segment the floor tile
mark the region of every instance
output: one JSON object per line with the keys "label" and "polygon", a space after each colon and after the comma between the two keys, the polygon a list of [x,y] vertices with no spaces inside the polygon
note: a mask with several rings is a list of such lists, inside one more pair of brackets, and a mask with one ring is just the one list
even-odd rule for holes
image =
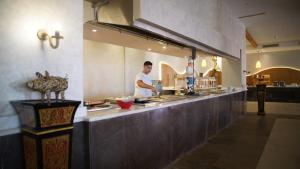
{"label": "floor tile", "polygon": [[277,119],[275,124],[264,150],[257,167],[257,169],[299,169],[300,167],[300,120],[282,119]]}

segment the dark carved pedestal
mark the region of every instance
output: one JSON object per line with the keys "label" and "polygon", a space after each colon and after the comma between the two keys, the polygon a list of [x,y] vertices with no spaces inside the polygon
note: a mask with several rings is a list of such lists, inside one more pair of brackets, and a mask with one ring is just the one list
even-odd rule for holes
{"label": "dark carved pedestal", "polygon": [[257,94],[258,108],[258,113],[256,114],[261,115],[265,115],[265,104],[266,88],[266,84],[257,84],[256,86],[257,90]]}
{"label": "dark carved pedestal", "polygon": [[19,114],[22,127],[22,135],[24,150],[25,165],[27,169],[70,169],[71,167],[72,132],[73,128],[73,121],[75,113],[81,101],[63,100],[51,100],[50,104],[43,102],[40,100],[21,100],[19,101],[12,101],[12,104],[18,113]]}

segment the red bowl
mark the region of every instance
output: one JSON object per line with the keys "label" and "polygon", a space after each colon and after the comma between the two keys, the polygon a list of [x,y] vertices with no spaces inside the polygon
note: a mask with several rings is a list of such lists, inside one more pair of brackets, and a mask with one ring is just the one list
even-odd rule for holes
{"label": "red bowl", "polygon": [[129,101],[125,102],[121,100],[117,100],[117,104],[123,109],[128,109],[133,105],[133,101]]}

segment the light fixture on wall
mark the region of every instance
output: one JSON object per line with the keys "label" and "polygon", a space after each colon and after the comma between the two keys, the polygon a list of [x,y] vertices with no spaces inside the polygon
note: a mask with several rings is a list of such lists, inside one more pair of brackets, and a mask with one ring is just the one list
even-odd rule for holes
{"label": "light fixture on wall", "polygon": [[61,29],[57,28],[60,26],[54,26],[55,28],[54,27],[54,32],[55,32],[53,36],[49,35],[47,31],[43,29],[40,29],[37,33],[38,38],[42,41],[44,41],[48,40],[51,47],[54,49],[58,48],[59,44],[59,40],[64,38],[65,37],[61,36],[59,30]]}
{"label": "light fixture on wall", "polygon": [[207,68],[207,64],[206,59],[203,59],[201,63],[201,67],[205,68],[206,66]]}
{"label": "light fixture on wall", "polygon": [[255,66],[257,68],[255,69],[260,69],[261,67],[261,63],[259,59],[260,55],[260,53],[262,52],[258,51],[258,59]]}
{"label": "light fixture on wall", "polygon": [[218,71],[219,70],[218,63],[218,57],[216,56],[212,56],[213,70]]}

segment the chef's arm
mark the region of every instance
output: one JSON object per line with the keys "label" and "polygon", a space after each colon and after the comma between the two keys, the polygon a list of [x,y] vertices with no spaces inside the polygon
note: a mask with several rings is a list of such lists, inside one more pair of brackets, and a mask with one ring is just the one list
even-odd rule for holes
{"label": "chef's arm", "polygon": [[139,87],[149,89],[153,91],[151,92],[156,92],[156,88],[143,82],[142,80],[138,80],[137,83],[137,84]]}

